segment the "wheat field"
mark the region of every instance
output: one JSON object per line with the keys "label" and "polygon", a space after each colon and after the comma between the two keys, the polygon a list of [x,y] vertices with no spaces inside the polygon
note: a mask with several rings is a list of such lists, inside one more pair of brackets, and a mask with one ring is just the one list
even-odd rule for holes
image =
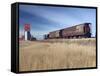
{"label": "wheat field", "polygon": [[19,54],[19,70],[22,71],[26,71],[43,70],[58,69],[62,69],[77,68],[81,68],[92,67],[96,67],[96,51],[95,38],[90,38],[92,39],[53,39],[42,41],[20,41]]}

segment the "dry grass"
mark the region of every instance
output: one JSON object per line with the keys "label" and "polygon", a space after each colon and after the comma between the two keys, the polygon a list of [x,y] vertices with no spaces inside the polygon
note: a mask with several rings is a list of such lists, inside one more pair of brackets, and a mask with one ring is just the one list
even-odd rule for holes
{"label": "dry grass", "polygon": [[64,39],[62,40],[60,39],[56,40],[52,39],[54,40],[47,40],[50,42],[38,42],[34,41],[32,42],[28,41],[24,42],[26,41],[21,41],[20,44],[20,49],[19,53],[20,59],[20,65],[19,69],[20,71],[24,71],[41,70],[56,69],[60,69],[77,68],[94,67],[96,66],[96,54],[95,39],[72,39],[68,40]]}

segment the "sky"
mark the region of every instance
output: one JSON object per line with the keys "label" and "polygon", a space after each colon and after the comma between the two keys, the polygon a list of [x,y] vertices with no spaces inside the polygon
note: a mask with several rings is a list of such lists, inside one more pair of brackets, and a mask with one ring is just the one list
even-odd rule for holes
{"label": "sky", "polygon": [[23,35],[24,35],[24,25],[26,24],[30,24],[31,30],[32,31],[30,31],[33,36],[34,37],[35,37],[39,40],[43,39],[44,38],[44,34],[48,34],[49,32],[65,28],[79,24],[87,22],[92,23],[91,28],[92,37],[94,37],[96,32],[96,9],[84,8],[68,7],[59,7],[47,6],[27,5],[20,5],[19,8],[19,22],[20,36]]}

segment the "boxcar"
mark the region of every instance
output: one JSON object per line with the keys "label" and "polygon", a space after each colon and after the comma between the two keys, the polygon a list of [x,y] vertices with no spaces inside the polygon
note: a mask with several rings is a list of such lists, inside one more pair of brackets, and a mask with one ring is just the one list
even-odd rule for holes
{"label": "boxcar", "polygon": [[50,32],[49,34],[49,38],[59,38],[60,36],[60,30],[58,30],[56,31]]}
{"label": "boxcar", "polygon": [[66,28],[55,31],[49,33],[47,37],[46,35],[46,39],[51,38],[49,39],[56,38],[84,38],[82,37],[86,38],[90,38],[91,36],[91,27],[90,29],[91,23],[84,23],[82,24],[77,25],[70,27]]}
{"label": "boxcar", "polygon": [[69,38],[78,37],[76,38],[81,37],[91,37],[90,28],[91,23],[83,23],[85,24],[81,24],[67,28],[61,30],[62,34],[62,38]]}

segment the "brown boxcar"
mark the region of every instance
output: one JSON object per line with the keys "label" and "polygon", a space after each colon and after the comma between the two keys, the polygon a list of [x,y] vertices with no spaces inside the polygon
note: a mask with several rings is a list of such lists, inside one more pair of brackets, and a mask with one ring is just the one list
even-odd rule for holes
{"label": "brown boxcar", "polygon": [[49,38],[59,38],[60,36],[60,30],[58,30],[56,31],[50,32],[49,34]]}
{"label": "brown boxcar", "polygon": [[84,38],[89,37],[87,38],[91,37],[91,31],[90,27],[91,23],[84,23],[82,24],[81,24],[70,27],[59,30],[51,32],[47,35],[50,35],[46,38],[48,39],[49,37],[50,39],[55,38],[79,38],[86,37]]}
{"label": "brown boxcar", "polygon": [[82,24],[81,24],[74,26],[68,28],[62,29],[62,37],[64,38],[77,37],[90,37],[91,33],[90,32],[90,24],[92,23],[84,23]]}

